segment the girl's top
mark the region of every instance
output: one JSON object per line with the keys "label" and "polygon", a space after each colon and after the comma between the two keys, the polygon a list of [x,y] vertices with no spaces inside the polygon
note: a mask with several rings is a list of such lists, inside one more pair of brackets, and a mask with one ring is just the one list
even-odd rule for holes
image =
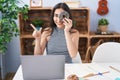
{"label": "girl's top", "polygon": [[64,31],[63,29],[58,29],[60,28],[55,27],[52,34],[51,35],[51,36],[47,44],[46,50],[48,55],[65,55],[65,62],[67,63],[71,63],[72,61],[72,60],[70,56],[67,48],[65,36]]}

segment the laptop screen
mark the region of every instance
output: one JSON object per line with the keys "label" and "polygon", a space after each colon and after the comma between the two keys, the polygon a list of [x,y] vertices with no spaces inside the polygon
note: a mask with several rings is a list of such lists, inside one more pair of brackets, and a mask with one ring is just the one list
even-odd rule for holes
{"label": "laptop screen", "polygon": [[23,79],[26,80],[44,80],[59,79],[64,79],[64,71],[65,63],[65,59],[64,55],[51,55],[43,56],[39,55],[35,56],[31,55],[21,55],[21,62],[23,75]]}

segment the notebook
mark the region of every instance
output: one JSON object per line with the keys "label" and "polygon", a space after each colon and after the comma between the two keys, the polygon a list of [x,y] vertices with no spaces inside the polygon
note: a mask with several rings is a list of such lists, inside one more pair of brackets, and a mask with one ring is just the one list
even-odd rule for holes
{"label": "notebook", "polygon": [[64,74],[65,60],[65,56],[63,55],[51,55],[43,56],[39,55],[35,56],[31,55],[21,55],[21,62],[23,75],[23,79],[26,80],[63,80],[64,78]]}

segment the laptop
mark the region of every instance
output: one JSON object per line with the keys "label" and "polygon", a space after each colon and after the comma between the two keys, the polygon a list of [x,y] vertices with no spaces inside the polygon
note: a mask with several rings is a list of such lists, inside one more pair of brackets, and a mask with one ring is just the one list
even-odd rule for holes
{"label": "laptop", "polygon": [[34,56],[32,55],[21,55],[21,62],[23,75],[23,79],[26,80],[64,80],[64,74],[65,60],[65,56],[63,55],[49,55],[45,56],[39,55]]}

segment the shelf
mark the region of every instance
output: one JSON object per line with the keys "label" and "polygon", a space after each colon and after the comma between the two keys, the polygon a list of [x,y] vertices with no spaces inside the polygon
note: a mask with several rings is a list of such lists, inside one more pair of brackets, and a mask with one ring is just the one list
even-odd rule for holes
{"label": "shelf", "polygon": [[[51,10],[53,8],[51,7],[43,7],[39,8],[31,8],[28,10]],[[80,10],[87,9],[88,10],[90,8],[86,7],[81,7],[77,8],[69,8],[72,10]]]}
{"label": "shelf", "polygon": [[49,7],[43,7],[39,8],[31,8],[28,10],[51,10],[53,8]]}
{"label": "shelf", "polygon": [[120,33],[114,32],[113,32],[110,34],[105,34],[107,35],[103,34],[105,35],[101,34],[102,35],[98,34],[100,35],[96,34],[94,33],[96,32],[91,32],[90,34],[90,38],[100,38],[98,37],[102,38],[101,37],[107,38],[116,37],[120,37]]}
{"label": "shelf", "polygon": [[80,39],[82,37],[89,37],[89,34],[87,33],[82,33],[84,34],[79,34]]}
{"label": "shelf", "polygon": [[[81,56],[82,61],[84,61],[85,60],[87,51],[89,47],[94,46],[101,38],[105,42],[111,41],[120,42],[120,33],[114,32],[111,33],[113,34],[101,35],[95,34],[95,32],[90,32],[90,9],[87,7],[82,7],[78,8],[71,8],[71,12],[73,19],[74,22],[76,23],[74,27],[75,28],[79,31],[79,45],[78,49]],[[28,15],[29,19],[26,21],[23,20],[22,15],[19,15],[19,19],[20,37],[21,53],[21,55],[33,55],[34,51],[34,47],[33,42],[34,44],[34,38],[32,36],[33,29],[29,26],[30,22],[36,18],[41,19],[45,21],[45,23],[43,27],[49,26],[50,25],[49,22],[51,10],[51,7],[45,7],[43,8],[31,8],[28,13]],[[91,59],[92,58],[88,58],[90,62]]]}
{"label": "shelf", "polygon": [[33,38],[33,36],[28,34],[29,35],[20,35],[20,38]]}

